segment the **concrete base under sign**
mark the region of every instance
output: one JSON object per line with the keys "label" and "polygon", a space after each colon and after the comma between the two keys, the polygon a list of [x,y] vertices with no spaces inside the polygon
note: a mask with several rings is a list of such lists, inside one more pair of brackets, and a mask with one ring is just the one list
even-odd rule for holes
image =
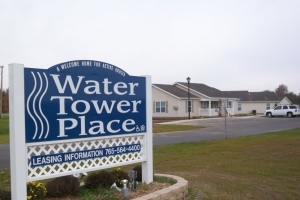
{"label": "concrete base under sign", "polygon": [[134,199],[135,200],[181,200],[185,199],[185,198],[188,193],[188,181],[180,177],[172,175],[162,174],[155,174],[154,176],[164,177],[175,180],[177,183],[172,185],[168,187],[154,192],[150,194],[145,195]]}

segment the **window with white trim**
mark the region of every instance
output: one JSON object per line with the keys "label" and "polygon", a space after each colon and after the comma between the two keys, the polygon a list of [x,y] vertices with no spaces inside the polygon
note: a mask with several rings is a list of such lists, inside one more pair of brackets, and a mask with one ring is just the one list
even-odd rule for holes
{"label": "window with white trim", "polygon": [[238,111],[241,111],[242,109],[242,104],[240,103],[238,103]]}
{"label": "window with white trim", "polygon": [[166,111],[166,101],[156,101],[155,104],[155,112],[158,113],[165,113]]}
{"label": "window with white trim", "polygon": [[266,103],[266,110],[267,110],[271,109],[270,104],[271,103]]}
{"label": "window with white trim", "polygon": [[228,101],[228,108],[232,108],[232,101]]}
{"label": "window with white trim", "polygon": [[218,108],[219,108],[219,102],[215,102],[215,107]]}

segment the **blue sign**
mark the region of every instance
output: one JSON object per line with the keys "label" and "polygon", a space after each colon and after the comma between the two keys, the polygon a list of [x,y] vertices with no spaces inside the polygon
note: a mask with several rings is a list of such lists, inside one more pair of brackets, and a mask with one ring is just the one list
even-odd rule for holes
{"label": "blue sign", "polygon": [[76,60],[55,65],[47,69],[24,68],[25,88],[25,102],[26,143],[76,139],[103,136],[108,136],[146,132],[146,77],[129,76],[125,71],[113,65],[99,61],[87,60]]}

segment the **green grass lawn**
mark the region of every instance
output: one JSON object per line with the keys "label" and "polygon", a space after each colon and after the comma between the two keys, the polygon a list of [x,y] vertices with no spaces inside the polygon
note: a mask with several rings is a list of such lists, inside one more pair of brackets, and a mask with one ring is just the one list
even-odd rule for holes
{"label": "green grass lawn", "polygon": [[0,144],[9,143],[9,120],[6,114],[5,116],[4,114],[3,118],[0,118]]}
{"label": "green grass lawn", "polygon": [[231,139],[169,145],[154,148],[154,169],[155,173],[161,173],[174,174],[182,177],[188,180],[191,188],[190,193],[195,199],[198,195],[204,199],[300,199],[300,128],[292,130],[253,136],[241,137]]}
{"label": "green grass lawn", "polygon": [[153,133],[168,132],[184,131],[189,130],[195,130],[201,128],[205,128],[203,127],[196,126],[184,125],[172,125],[174,124],[164,125],[154,124],[153,127]]}

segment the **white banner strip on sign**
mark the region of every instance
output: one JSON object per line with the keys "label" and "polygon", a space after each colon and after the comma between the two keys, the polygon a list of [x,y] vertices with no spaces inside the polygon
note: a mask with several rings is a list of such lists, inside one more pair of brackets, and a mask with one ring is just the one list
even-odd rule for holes
{"label": "white banner strip on sign", "polygon": [[28,153],[27,157],[28,163],[28,180],[38,180],[68,175],[76,173],[85,172],[103,169],[111,168],[115,166],[126,165],[145,161],[145,146],[143,145],[145,138],[145,134],[142,135],[113,137],[109,139],[103,139],[99,138],[91,141],[90,140],[86,140],[74,142],[64,142],[53,144],[48,144],[32,146],[28,146]]}

